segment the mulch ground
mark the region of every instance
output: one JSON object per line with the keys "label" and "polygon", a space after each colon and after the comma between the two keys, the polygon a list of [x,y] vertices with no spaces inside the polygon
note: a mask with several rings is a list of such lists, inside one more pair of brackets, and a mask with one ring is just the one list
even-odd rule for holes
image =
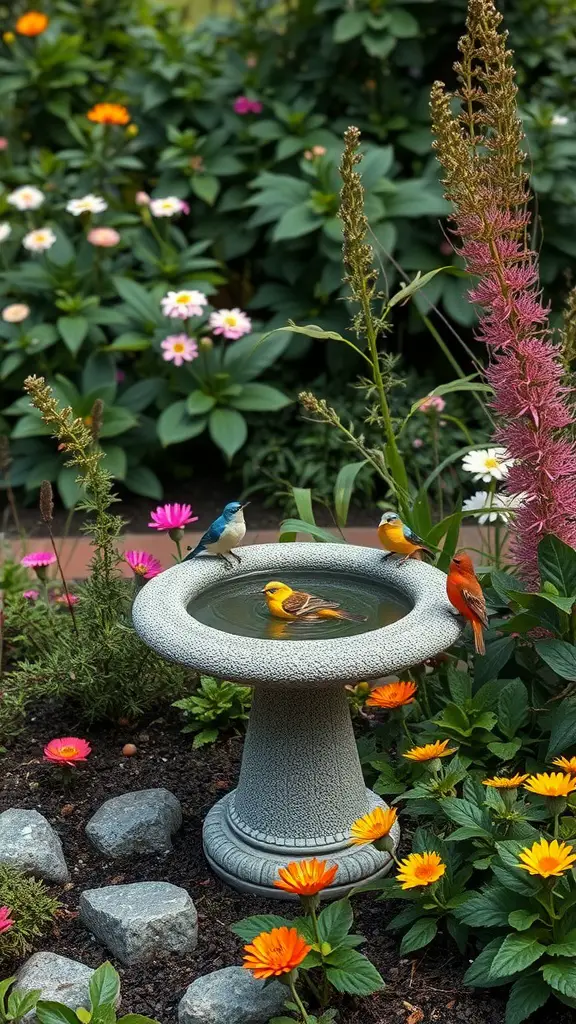
{"label": "mulch ground", "polygon": [[[211,874],[203,857],[201,839],[202,820],[212,804],[234,786],[241,752],[241,739],[233,738],[195,752],[189,736],[181,735],[178,720],[157,720],[132,728],[113,728],[85,733],[74,720],[48,712],[36,715],[15,745],[1,759],[0,811],[13,807],[33,808],[44,814],[59,834],[71,873],[71,883],[56,893],[65,907],[51,934],[40,940],[35,948],[57,952],[95,967],[109,957],[105,949],[86,931],[77,918],[79,895],[85,888],[147,880],[164,880],[182,886],[190,892],[199,914],[199,944],[193,954],[127,967],[114,963],[122,978],[122,1012],[140,1012],[167,1024],[176,1021],[177,1005],[187,986],[200,975],[241,962],[241,942],[228,930],[232,922],[254,913],[281,912],[282,905],[235,893]],[[479,992],[463,988],[462,977],[468,963],[449,946],[438,941],[427,951],[399,960],[397,940],[384,927],[397,908],[376,902],[370,894],[355,901],[358,928],[367,938],[366,950],[388,983],[385,992],[361,1001],[346,999],[340,1003],[340,1024],[428,1024],[504,1024],[504,996],[500,991]],[[126,861],[107,861],[88,845],[83,826],[105,800],[126,791],[165,786],[181,800],[184,818],[183,829],[174,839],[174,852],[165,858],[147,856]],[[42,746],[56,735],[87,735],[94,750],[87,763],[80,767],[70,792],[63,792],[51,765],[42,762]],[[567,1010],[546,1007],[546,1024],[567,1024]],[[120,752],[127,741],[137,744],[137,755],[125,758]],[[5,977],[20,965],[12,962],[1,966],[0,977]]]}

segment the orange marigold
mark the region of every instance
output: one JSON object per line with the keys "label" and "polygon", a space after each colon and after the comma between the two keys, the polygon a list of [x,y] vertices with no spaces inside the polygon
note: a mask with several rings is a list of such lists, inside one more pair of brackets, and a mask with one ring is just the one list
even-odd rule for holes
{"label": "orange marigold", "polygon": [[125,106],[116,103],[102,102],[94,105],[87,113],[87,118],[91,121],[95,123],[119,125],[127,125],[130,121],[130,115],[128,110]]}
{"label": "orange marigold", "polygon": [[415,694],[417,690],[417,685],[411,681],[400,681],[389,683],[373,689],[366,702],[367,705],[387,709],[392,709],[413,703],[415,699]]}
{"label": "orange marigold", "polygon": [[251,971],[254,977],[258,979],[265,979],[289,973],[300,965],[312,948],[295,929],[284,926],[260,933],[250,944],[244,947],[245,955],[243,963],[243,967]]}
{"label": "orange marigold", "polygon": [[530,776],[524,784],[524,788],[531,792],[548,798],[565,797],[576,789],[576,777],[559,772],[557,773],[543,773]]}
{"label": "orange marigold", "polygon": [[522,784],[529,776],[528,774],[517,774],[510,777],[503,776],[499,777],[499,776],[483,780],[483,784],[492,788],[507,789],[516,788]]}
{"label": "orange marigold", "polygon": [[21,15],[16,22],[15,27],[15,31],[22,36],[33,37],[40,35],[45,31],[49,23],[49,19],[47,15],[38,11],[32,10]]}
{"label": "orange marigold", "polygon": [[543,878],[558,877],[571,868],[576,860],[576,855],[572,846],[556,840],[550,842],[543,838],[539,842],[535,842],[531,848],[524,848],[519,855],[521,863],[517,866],[533,875],[537,875]]}
{"label": "orange marigold", "polygon": [[338,870],[338,865],[328,867],[326,861],[321,861],[314,859],[291,862],[286,867],[278,869],[280,880],[274,882],[274,886],[285,891],[301,896],[314,896],[332,883]]}
{"label": "orange marigold", "polygon": [[418,762],[423,762],[437,758],[440,758],[455,753],[457,748],[448,748],[449,741],[448,739],[443,741],[438,741],[418,747],[411,748],[402,755],[406,758]]}
{"label": "orange marigold", "polygon": [[426,886],[435,882],[445,874],[446,867],[437,851],[420,853],[413,853],[400,862],[397,880],[402,883],[402,889],[408,889],[420,886]]}
{"label": "orange marigold", "polygon": [[553,764],[561,768],[565,772],[576,775],[576,757],[566,758],[568,757],[561,757],[553,759]]}
{"label": "orange marigold", "polygon": [[351,827],[351,845],[360,845],[374,842],[388,835],[397,819],[397,810],[378,806],[373,810],[355,821]]}

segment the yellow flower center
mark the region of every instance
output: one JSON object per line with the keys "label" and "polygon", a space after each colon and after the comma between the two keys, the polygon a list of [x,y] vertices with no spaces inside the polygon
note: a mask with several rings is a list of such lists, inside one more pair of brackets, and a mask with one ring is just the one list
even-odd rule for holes
{"label": "yellow flower center", "polygon": [[185,351],[185,347],[183,343],[179,342],[173,344],[173,352],[176,353],[181,353]]}
{"label": "yellow flower center", "polygon": [[499,467],[500,463],[498,459],[491,457],[485,459],[485,468],[490,469],[494,469]]}
{"label": "yellow flower center", "polygon": [[65,746],[60,748],[59,752],[60,756],[65,757],[69,757],[78,755],[78,750],[73,746]]}
{"label": "yellow flower center", "polygon": [[416,867],[415,872],[415,877],[421,880],[425,881],[429,880],[432,876],[434,872],[434,866],[427,864],[423,864]]}
{"label": "yellow flower center", "polygon": [[192,299],[188,293],[183,293],[176,298],[176,303],[184,305],[189,303]]}
{"label": "yellow flower center", "polygon": [[539,869],[546,872],[553,871],[557,869],[560,865],[560,861],[556,858],[552,856],[544,856],[539,860],[538,865]]}
{"label": "yellow flower center", "polygon": [[237,320],[236,316],[232,315],[229,315],[224,318],[227,326],[231,326],[233,327],[237,325]]}

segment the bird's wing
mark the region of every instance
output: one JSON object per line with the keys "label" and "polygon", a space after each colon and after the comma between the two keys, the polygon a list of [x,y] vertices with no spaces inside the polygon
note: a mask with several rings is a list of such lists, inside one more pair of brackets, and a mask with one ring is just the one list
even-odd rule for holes
{"label": "bird's wing", "polygon": [[302,592],[294,591],[291,595],[282,602],[283,609],[290,614],[301,616],[315,612],[321,609],[336,609],[340,607],[339,603],[327,600],[320,597]]}
{"label": "bird's wing", "polygon": [[217,542],[219,539],[227,523],[221,515],[212,523],[201,539],[201,544],[205,545]]}
{"label": "bird's wing", "polygon": [[403,533],[405,538],[415,544],[420,545],[424,545],[424,541],[406,524],[402,523],[402,527]]}
{"label": "bird's wing", "polygon": [[461,593],[466,603],[478,618],[484,627],[488,628],[488,619],[485,599],[482,593],[474,593],[463,587]]}

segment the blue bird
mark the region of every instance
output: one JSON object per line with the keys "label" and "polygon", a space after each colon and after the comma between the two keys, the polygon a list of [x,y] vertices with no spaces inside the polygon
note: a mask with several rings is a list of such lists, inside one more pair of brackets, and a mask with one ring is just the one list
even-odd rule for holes
{"label": "blue bird", "polygon": [[219,556],[224,560],[227,567],[234,566],[228,556],[232,556],[239,564],[242,558],[232,549],[240,544],[246,534],[246,526],[243,510],[250,502],[241,503],[237,501],[232,501],[225,506],[220,516],[213,522],[205,533],[196,547],[188,554],[184,560],[192,559],[203,551]]}

